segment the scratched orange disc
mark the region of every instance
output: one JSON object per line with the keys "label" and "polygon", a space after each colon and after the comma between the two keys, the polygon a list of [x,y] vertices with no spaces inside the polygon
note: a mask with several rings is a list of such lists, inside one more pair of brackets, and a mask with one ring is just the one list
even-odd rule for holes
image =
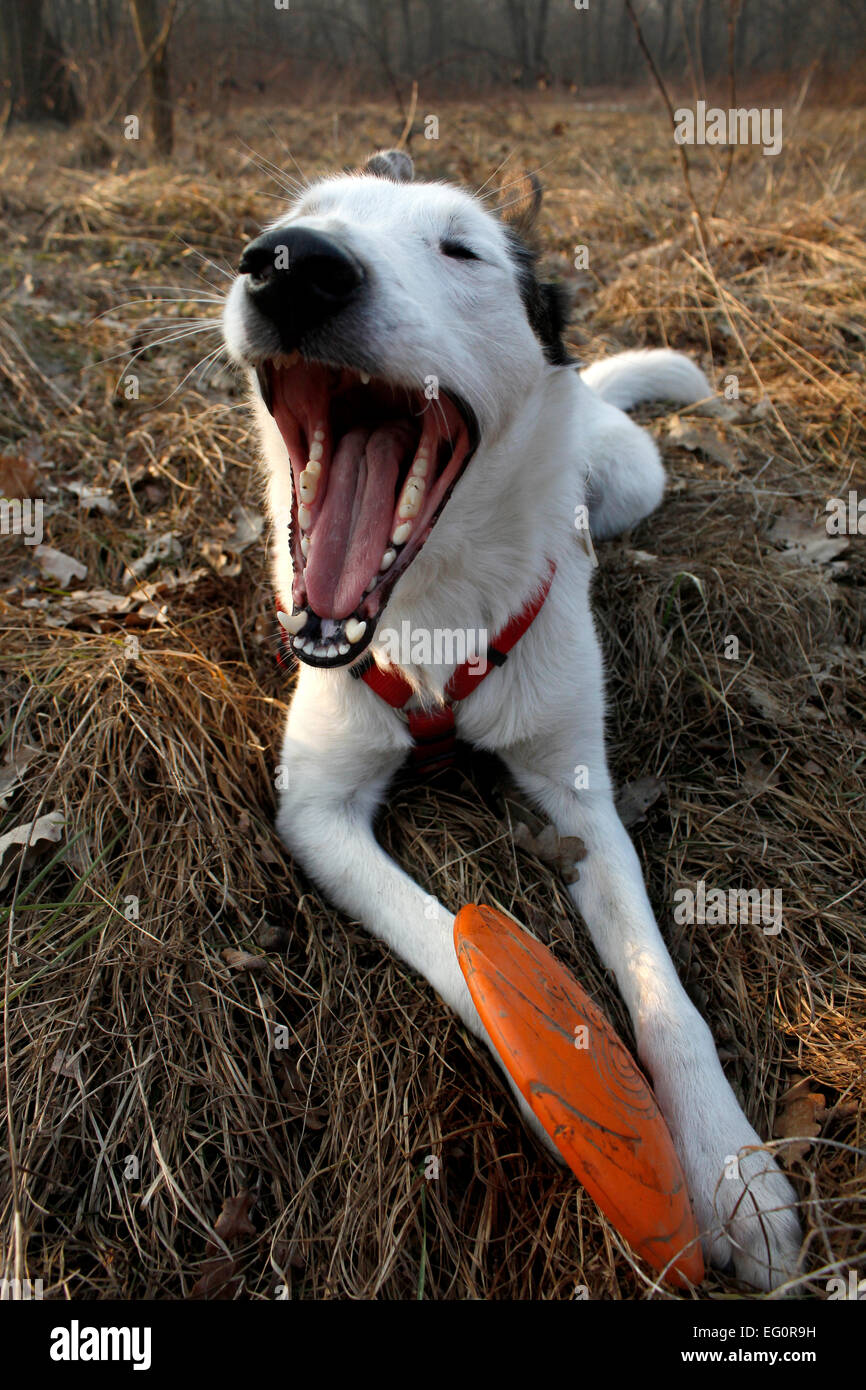
{"label": "scratched orange disc", "polygon": [[567,1163],[607,1217],[637,1253],[675,1285],[699,1284],[704,1273],[701,1249],[685,1181],[670,1135],[649,1085],[604,1016],[549,950],[500,912],[486,905],[467,905],[458,913],[453,934],[458,958],[479,1015],[510,1076]]}

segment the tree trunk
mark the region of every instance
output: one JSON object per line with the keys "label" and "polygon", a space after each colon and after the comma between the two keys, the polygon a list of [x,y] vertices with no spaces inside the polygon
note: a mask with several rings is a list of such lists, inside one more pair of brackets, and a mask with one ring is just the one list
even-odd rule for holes
{"label": "tree trunk", "polygon": [[4,93],[0,105],[8,104],[11,117],[23,120],[54,119],[68,125],[81,116],[81,105],[70,75],[63,47],[45,17],[43,0],[3,0],[0,10],[0,35],[2,39],[3,79]]}
{"label": "tree trunk", "polygon": [[[174,138],[173,111],[168,53],[169,32],[150,57],[147,70],[152,112],[152,125],[155,148],[160,155],[168,156],[172,153]],[[150,52],[159,37],[163,22],[159,14],[158,0],[128,0],[139,49],[143,58]]]}

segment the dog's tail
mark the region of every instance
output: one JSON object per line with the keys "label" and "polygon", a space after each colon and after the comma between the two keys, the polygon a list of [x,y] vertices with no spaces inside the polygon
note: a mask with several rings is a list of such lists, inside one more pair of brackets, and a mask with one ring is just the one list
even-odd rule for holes
{"label": "dog's tail", "polygon": [[679,405],[687,405],[713,396],[714,392],[704,373],[688,357],[669,349],[627,351],[592,364],[580,372],[582,380],[605,401],[622,410],[627,410],[643,401],[664,400]]}

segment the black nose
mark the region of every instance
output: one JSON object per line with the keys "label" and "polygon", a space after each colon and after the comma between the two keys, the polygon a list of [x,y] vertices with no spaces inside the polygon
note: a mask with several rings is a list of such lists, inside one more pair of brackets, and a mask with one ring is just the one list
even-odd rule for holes
{"label": "black nose", "polygon": [[334,316],[354,298],[364,280],[364,269],[348,251],[323,234],[299,227],[270,230],[249,243],[242,253],[238,271],[249,276],[247,289],[257,308],[278,327],[283,347],[289,351],[298,346],[305,334]]}

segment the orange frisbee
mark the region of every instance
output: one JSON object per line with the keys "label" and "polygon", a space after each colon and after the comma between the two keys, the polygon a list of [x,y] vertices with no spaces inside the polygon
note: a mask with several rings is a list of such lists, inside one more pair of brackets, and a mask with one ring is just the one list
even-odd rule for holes
{"label": "orange frisbee", "polygon": [[674,1285],[699,1284],[704,1274],[702,1251],[685,1181],[670,1135],[649,1085],[599,1009],[549,950],[499,911],[485,905],[466,905],[456,916],[454,938],[458,959],[482,1021],[510,1076],[572,1171],[632,1248]]}

